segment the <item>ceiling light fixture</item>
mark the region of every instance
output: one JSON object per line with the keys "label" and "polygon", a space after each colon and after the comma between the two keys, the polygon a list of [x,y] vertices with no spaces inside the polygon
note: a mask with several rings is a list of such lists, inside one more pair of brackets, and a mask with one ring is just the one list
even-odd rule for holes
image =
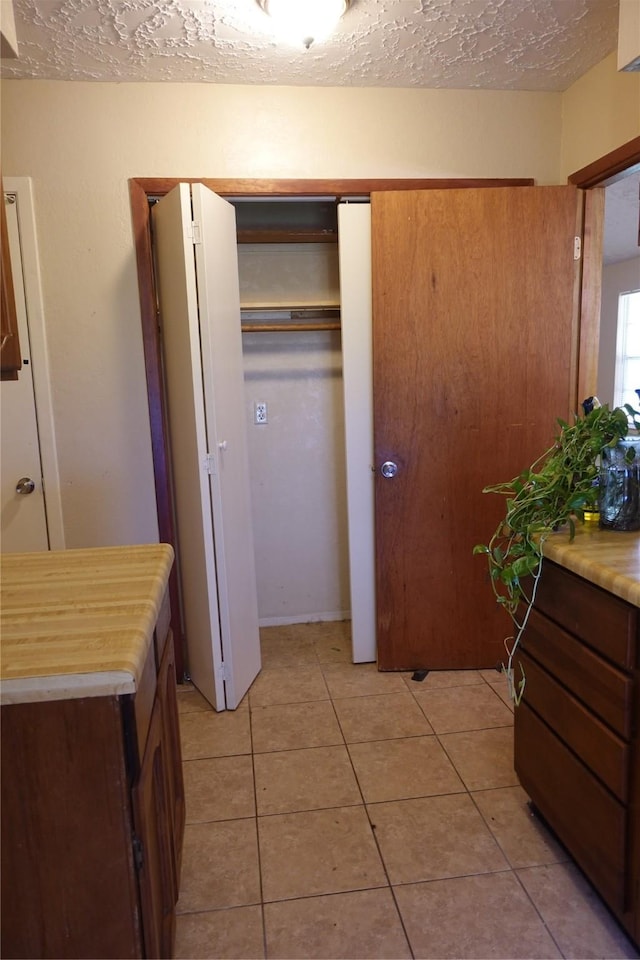
{"label": "ceiling light fixture", "polygon": [[277,33],[285,39],[292,41],[298,46],[301,42],[307,50],[311,45],[328,37],[350,5],[352,0],[257,0],[258,5],[272,18]]}

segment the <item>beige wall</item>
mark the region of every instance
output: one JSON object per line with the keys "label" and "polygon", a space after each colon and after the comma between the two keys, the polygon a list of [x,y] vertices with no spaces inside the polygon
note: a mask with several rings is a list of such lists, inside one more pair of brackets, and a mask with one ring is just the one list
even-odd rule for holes
{"label": "beige wall", "polygon": [[283,88],[176,84],[127,84],[6,81],[2,85],[2,173],[33,177],[49,342],[66,536],[68,547],[147,541],[157,538],[151,453],[136,277],[127,184],[129,177],[161,176],[258,177],[533,177],[542,184],[560,181],[561,96],[556,94],[380,89]]}
{"label": "beige wall", "polygon": [[604,266],[602,273],[602,295],[598,379],[597,395],[601,401],[613,406],[616,357],[618,305],[619,294],[640,288],[640,257]]}
{"label": "beige wall", "polygon": [[617,59],[615,51],[575,83],[562,95],[562,128],[561,171],[563,179],[617,148],[640,134],[640,73],[625,73],[617,71]]}
{"label": "beige wall", "polygon": [[[345,447],[341,338],[337,331],[243,333],[247,438],[249,458],[259,619],[262,625],[324,619],[343,619],[350,607],[349,594]],[[240,305],[272,304],[282,306],[340,304],[340,288],[337,243],[272,244],[239,244]],[[267,423],[254,424],[254,405],[258,400],[268,403]],[[262,318],[265,323],[276,318],[267,310]]]}
{"label": "beige wall", "polygon": [[[343,619],[350,609],[349,587],[342,361],[340,337],[337,333],[307,332],[299,333],[247,334],[243,336],[247,425],[259,618],[262,625],[316,620]],[[253,424],[253,405],[257,399],[268,403],[268,424]]]}

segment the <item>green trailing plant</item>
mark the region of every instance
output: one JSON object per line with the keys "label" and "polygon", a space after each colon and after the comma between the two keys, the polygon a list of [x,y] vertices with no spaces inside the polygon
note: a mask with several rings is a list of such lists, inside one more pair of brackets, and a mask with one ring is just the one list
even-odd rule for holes
{"label": "green trailing plant", "polygon": [[[516,684],[513,670],[514,654],[526,625],[534,601],[542,566],[542,549],[545,538],[553,531],[568,524],[570,540],[574,537],[576,520],[584,522],[585,511],[597,510],[599,460],[606,447],[613,448],[628,434],[630,416],[636,428],[640,426],[640,415],[628,405],[611,409],[605,405],[596,405],[572,424],[558,419],[560,430],[552,446],[529,467],[512,480],[485,487],[483,492],[505,496],[505,514],[488,543],[475,545],[473,552],[487,557],[491,584],[498,603],[512,618],[514,634],[504,640],[508,657],[503,669],[507,677],[511,697],[519,704],[526,680],[522,671]],[[631,447],[630,458],[636,455]]]}

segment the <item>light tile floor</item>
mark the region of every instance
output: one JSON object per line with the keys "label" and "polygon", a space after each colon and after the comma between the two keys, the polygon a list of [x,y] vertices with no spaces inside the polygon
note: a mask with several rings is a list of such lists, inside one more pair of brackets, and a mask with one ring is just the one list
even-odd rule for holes
{"label": "light tile floor", "polygon": [[431,673],[419,684],[408,674],[379,673],[374,665],[351,665],[348,622],[262,629],[263,670],[238,710],[216,714],[191,685],[178,688],[187,815],[176,941],[176,958],[347,958],[622,958],[639,955],[563,850],[531,812],[513,770],[512,711],[501,676],[492,670]]}

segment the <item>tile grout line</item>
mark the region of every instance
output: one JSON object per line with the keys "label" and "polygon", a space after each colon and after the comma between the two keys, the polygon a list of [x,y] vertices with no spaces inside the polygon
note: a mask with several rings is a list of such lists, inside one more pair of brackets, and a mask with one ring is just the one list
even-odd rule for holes
{"label": "tile grout line", "polygon": [[[361,804],[353,804],[354,808],[359,806],[363,807],[365,814],[368,818],[361,787],[355,770],[351,758],[343,729],[336,711],[334,700],[323,669],[323,664],[319,657],[316,645],[314,643],[314,653],[316,664],[320,671],[326,691],[341,738],[341,743],[334,745],[344,747],[361,799]],[[376,841],[376,847],[378,854],[387,882],[389,889],[391,886],[384,862]],[[302,898],[298,897],[284,898],[279,902],[285,902],[288,900],[309,899],[309,897]],[[311,896],[331,896],[340,895],[339,891],[327,894],[317,894]],[[266,934],[266,922],[264,926],[265,932],[265,958],[268,958]],[[404,925],[398,911],[399,919],[406,937],[408,945],[409,941],[404,929]],[[255,775],[255,763],[254,766],[254,792],[257,787]],[[385,889],[383,888],[361,888],[362,890],[375,889]],[[344,891],[341,893],[352,893],[358,891]],[[313,748],[290,748],[293,749],[315,749]],[[258,811],[257,808],[257,794],[256,797],[256,815]],[[410,950],[413,959],[414,954],[409,945]],[[264,900],[263,902],[263,919],[264,917]],[[394,897],[394,902],[397,911],[397,905]],[[286,752],[284,751],[270,751],[273,752]],[[332,809],[324,807],[319,809]],[[253,750],[253,739],[252,741],[252,752]],[[370,828],[371,829],[370,821],[368,820]]]}
{"label": "tile grout line", "polygon": [[370,832],[378,854],[401,928],[405,937],[411,958],[415,960],[415,953],[397,899],[388,871],[387,865],[383,856],[364,795],[362,786],[358,777],[344,732],[335,705],[334,699],[329,689],[332,707],[342,735],[344,744],[352,771],[362,800],[362,805],[369,827]]}
{"label": "tile grout line", "polygon": [[255,765],[255,756],[253,734],[253,711],[250,696],[250,691],[247,692],[248,700],[247,704],[249,716],[249,724],[253,789],[255,816],[254,815],[255,822],[257,857],[261,915],[262,921],[262,929],[264,957],[268,958],[268,950],[266,922],[262,863],[260,843],[260,832],[258,819],[258,810],[257,783]]}
{"label": "tile grout line", "polygon": [[[539,911],[535,906],[507,855],[501,846],[486,820],[475,799],[471,790],[467,785],[441,738],[440,734],[434,729],[434,734],[438,742],[460,779],[465,791],[484,824],[495,846],[504,858],[507,865],[507,869],[495,872],[511,874],[525,892],[529,901],[533,906],[544,928],[549,934],[560,954],[564,959],[564,955]],[[417,697],[410,691],[418,705],[424,714],[428,722],[430,722]],[[481,675],[483,681],[492,689],[491,684]],[[476,732],[476,729],[467,731],[451,731],[454,732]],[[494,694],[501,700],[498,693],[493,689]],[[483,729],[501,729],[497,728],[480,728]]]}
{"label": "tile grout line", "polygon": [[335,699],[350,699],[348,698],[334,698],[327,683],[331,705],[340,731],[351,769],[361,797],[363,809],[368,822],[369,828],[387,883],[401,928],[405,937],[412,960],[415,960],[415,953],[405,925],[389,875],[387,867],[372,823],[360,780],[355,769],[344,729],[343,728],[335,704]]}
{"label": "tile grout line", "polygon": [[513,872],[514,876],[520,887],[523,891],[527,899],[540,919],[541,922],[557,949],[560,956],[564,960],[566,960],[566,956],[552,931],[546,921],[544,917],[526,888],[519,875],[516,869],[514,867]]}
{"label": "tile grout line", "polygon": [[[551,938],[559,953],[561,958],[565,956],[542,915],[526,889],[510,859],[506,852],[491,829],[484,814],[478,805],[472,792],[469,790],[469,795],[473,804],[492,837],[496,845],[502,854],[508,866],[508,871],[513,877],[525,894],[527,899],[532,906],[542,925]],[[494,789],[505,789],[503,788],[491,788]]]}
{"label": "tile grout line", "polygon": [[[561,958],[566,958],[556,939],[523,883],[515,868],[512,864],[506,852],[500,844],[497,838],[491,829],[482,811],[478,805],[472,792],[467,786],[454,764],[452,759],[446,749],[445,744],[441,741],[440,736],[436,734],[439,743],[460,777],[471,800],[492,838],[495,844],[503,856],[508,866],[508,870],[500,872],[507,872],[512,875],[524,893],[528,901],[532,906],[543,927],[547,932],[559,953]],[[489,687],[492,688],[492,684],[483,677]],[[493,690],[494,694],[501,700],[502,699],[497,692]],[[505,789],[503,788],[488,788],[491,789]]]}

